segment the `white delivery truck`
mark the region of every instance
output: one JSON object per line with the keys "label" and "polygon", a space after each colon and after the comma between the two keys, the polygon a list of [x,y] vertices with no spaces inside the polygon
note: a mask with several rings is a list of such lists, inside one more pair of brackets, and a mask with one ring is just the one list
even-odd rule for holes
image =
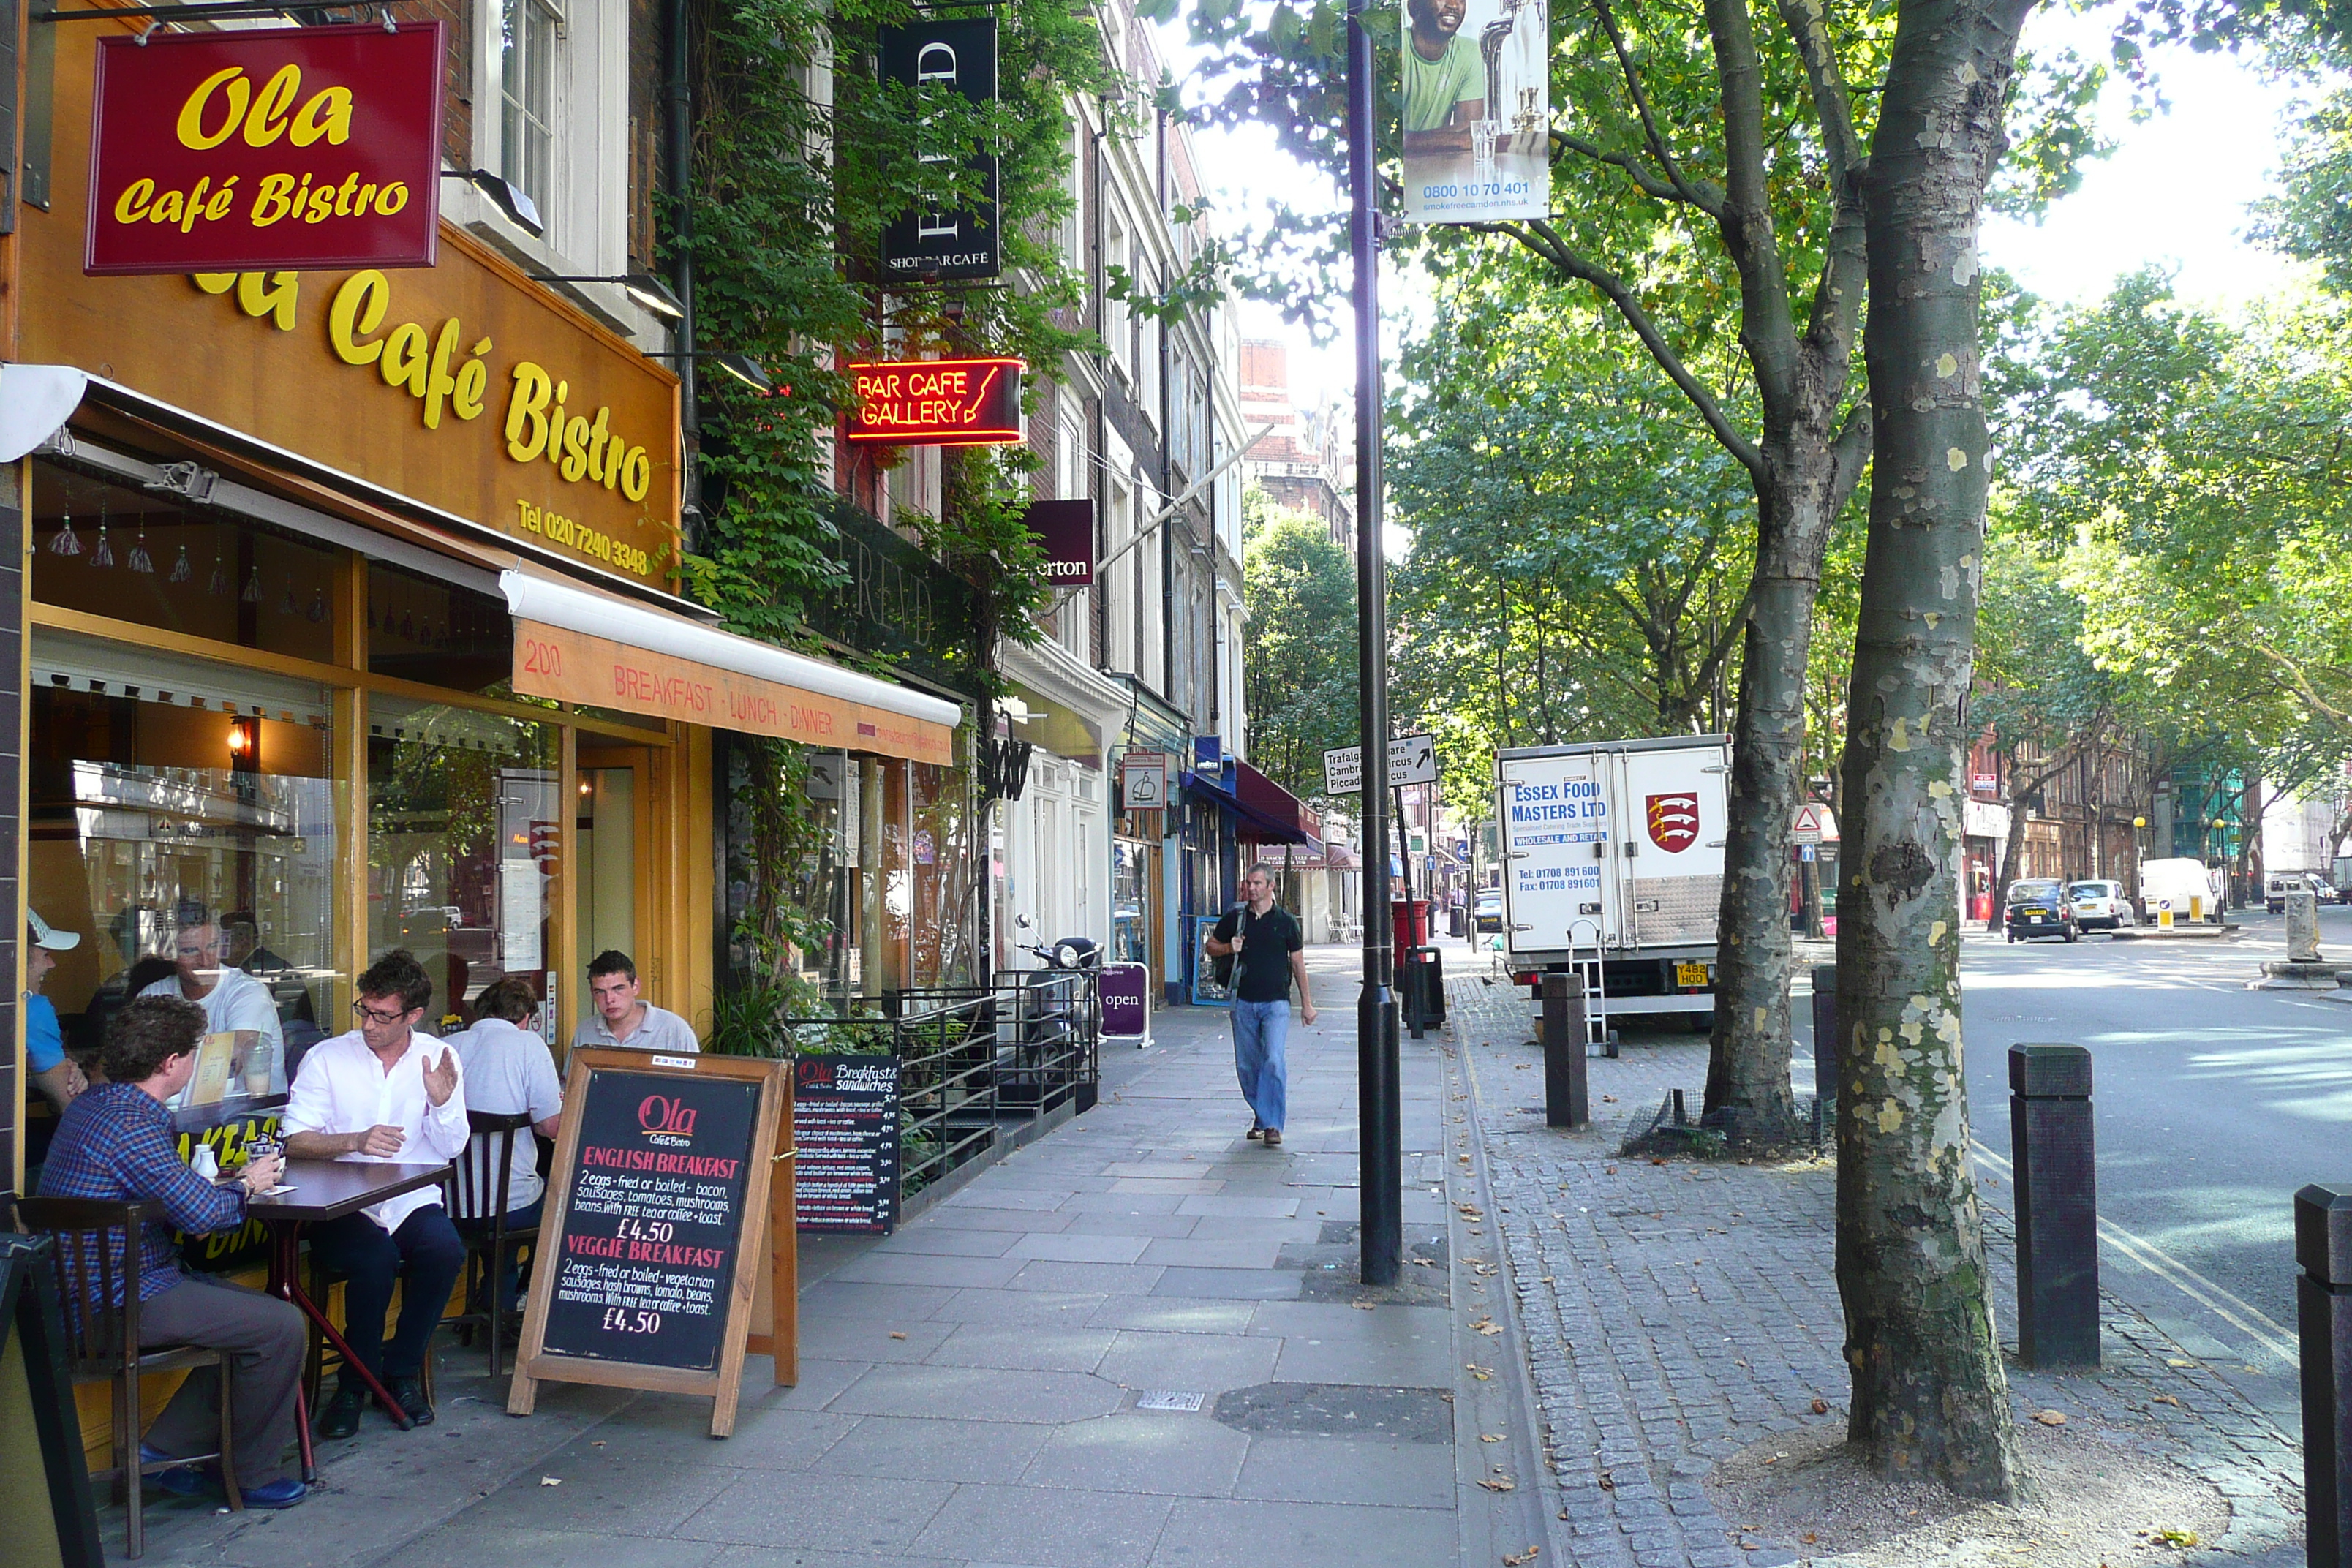
{"label": "white delivery truck", "polygon": [[1497,811],[1504,872],[1505,956],[1513,981],[1537,988],[1545,971],[1572,970],[1579,975],[1594,1038],[1603,1038],[1610,1015],[1692,1014],[1695,1027],[1711,1027],[1713,973],[1727,825],[1729,737],[1714,734],[1503,750],[1496,754]]}

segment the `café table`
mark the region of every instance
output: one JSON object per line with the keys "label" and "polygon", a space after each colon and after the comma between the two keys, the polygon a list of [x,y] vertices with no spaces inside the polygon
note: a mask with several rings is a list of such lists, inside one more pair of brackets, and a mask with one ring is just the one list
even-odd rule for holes
{"label": "caf\u00e9 table", "polygon": [[[268,1289],[300,1310],[402,1430],[413,1425],[378,1376],[358,1362],[322,1307],[301,1289],[298,1243],[305,1225],[333,1220],[446,1179],[451,1168],[447,1163],[413,1163],[303,1159],[286,1160],[278,1195],[253,1198],[247,1205],[247,1216],[264,1225],[271,1234]],[[313,1439],[305,1394],[298,1384],[296,1419],[305,1483],[317,1480]]]}

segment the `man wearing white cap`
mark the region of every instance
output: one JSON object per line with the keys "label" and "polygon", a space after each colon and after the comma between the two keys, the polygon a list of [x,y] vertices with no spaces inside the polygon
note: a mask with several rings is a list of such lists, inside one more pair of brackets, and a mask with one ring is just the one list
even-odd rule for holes
{"label": "man wearing white cap", "polygon": [[54,1004],[39,992],[48,973],[56,966],[55,953],[73,950],[81,940],[79,932],[56,931],[37,912],[28,910],[26,974],[28,988],[24,997],[28,1068],[33,1081],[60,1111],[89,1086],[81,1068],[66,1056],[59,1020]]}

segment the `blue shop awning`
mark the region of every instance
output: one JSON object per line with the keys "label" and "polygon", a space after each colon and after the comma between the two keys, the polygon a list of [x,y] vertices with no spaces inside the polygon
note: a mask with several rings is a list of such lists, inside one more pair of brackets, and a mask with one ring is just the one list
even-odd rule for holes
{"label": "blue shop awning", "polygon": [[1304,846],[1321,850],[1319,816],[1287,791],[1245,763],[1234,761],[1219,773],[1185,773],[1182,784],[1232,813],[1237,820],[1236,837],[1244,842]]}

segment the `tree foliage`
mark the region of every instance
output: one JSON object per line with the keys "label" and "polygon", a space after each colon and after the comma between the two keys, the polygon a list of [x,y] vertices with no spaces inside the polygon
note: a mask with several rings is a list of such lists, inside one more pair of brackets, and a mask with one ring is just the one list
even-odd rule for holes
{"label": "tree foliage", "polygon": [[1454,272],[1438,289],[1432,331],[1405,349],[1391,414],[1390,497],[1412,549],[1395,574],[1398,703],[1437,723],[1453,795],[1475,801],[1492,785],[1492,752],[1505,746],[1720,730],[1729,725],[1756,516],[1748,476],[1698,427],[1687,405],[1643,354],[1589,314],[1561,308],[1522,260],[1502,253]]}
{"label": "tree foliage", "polygon": [[1255,486],[1244,492],[1244,626],[1243,657],[1250,758],[1268,777],[1302,798],[1324,798],[1323,752],[1358,742],[1358,658],[1355,580],[1352,563],[1318,517],[1274,506]]}
{"label": "tree foliage", "polygon": [[2125,279],[2097,306],[2056,312],[2009,350],[2002,439],[2013,497],[2005,516],[2021,541],[2056,564],[2055,577],[2084,607],[2081,648],[2106,681],[2121,683],[2137,724],[2179,744],[2217,741],[2227,758],[2282,782],[2324,775],[2352,753],[2352,569],[2341,546],[2352,521],[2352,306],[2318,299],[2257,312],[2241,326],[2177,303],[2165,276],[2147,271]]}

